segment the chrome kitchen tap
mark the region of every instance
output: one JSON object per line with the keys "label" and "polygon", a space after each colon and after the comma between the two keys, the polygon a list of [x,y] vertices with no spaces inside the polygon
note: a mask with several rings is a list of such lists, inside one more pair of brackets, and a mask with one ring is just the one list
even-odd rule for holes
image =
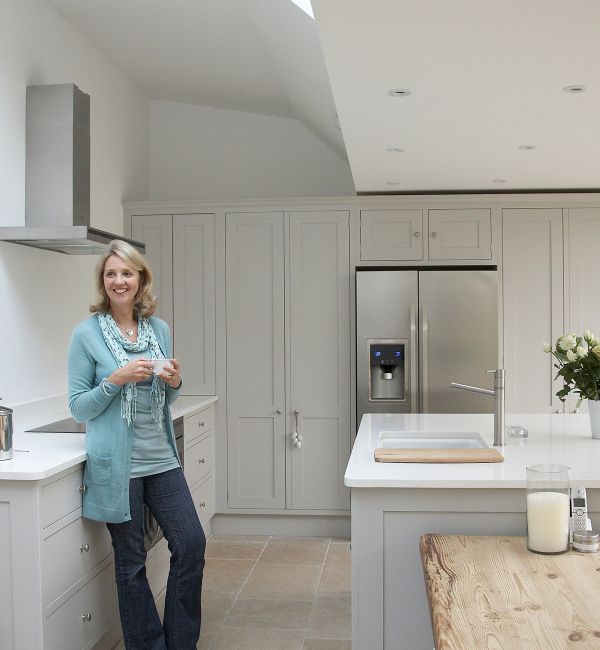
{"label": "chrome kitchen tap", "polygon": [[505,385],[505,370],[502,368],[488,371],[488,373],[494,373],[494,390],[482,388],[451,382],[450,386],[455,389],[459,389],[489,395],[494,397],[494,439],[493,446],[504,446],[505,442],[505,395],[504,391]]}

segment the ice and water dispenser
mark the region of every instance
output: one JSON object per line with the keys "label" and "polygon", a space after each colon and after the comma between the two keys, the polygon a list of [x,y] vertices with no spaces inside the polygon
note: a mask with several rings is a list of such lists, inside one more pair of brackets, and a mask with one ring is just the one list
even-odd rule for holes
{"label": "ice and water dispenser", "polygon": [[367,339],[369,358],[369,401],[375,402],[380,401],[406,401],[407,359],[408,341],[404,339]]}

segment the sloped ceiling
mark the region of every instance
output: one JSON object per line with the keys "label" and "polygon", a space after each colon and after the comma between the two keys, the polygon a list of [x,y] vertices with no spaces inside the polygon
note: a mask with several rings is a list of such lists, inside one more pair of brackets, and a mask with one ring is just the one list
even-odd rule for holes
{"label": "sloped ceiling", "polygon": [[271,115],[299,120],[339,156],[347,159],[314,21],[289,0],[62,0],[46,0],[49,4],[80,32],[90,42],[144,89],[149,98],[181,102]]}

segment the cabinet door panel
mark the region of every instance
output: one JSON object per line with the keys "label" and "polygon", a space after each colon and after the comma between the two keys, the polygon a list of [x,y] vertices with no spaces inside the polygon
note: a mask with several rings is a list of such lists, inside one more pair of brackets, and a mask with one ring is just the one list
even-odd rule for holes
{"label": "cabinet door panel", "polygon": [[302,447],[298,448],[290,443],[291,491],[287,506],[297,509],[349,509],[349,490],[343,486],[343,476],[350,449],[350,347],[349,214],[342,211],[325,212],[294,212],[290,214],[289,239],[290,315],[289,329],[290,351],[290,379],[289,404],[291,415],[290,423],[294,425],[294,411],[298,410],[298,432],[302,437]]}
{"label": "cabinet door panel", "polygon": [[283,213],[244,213],[226,215],[226,296],[227,352],[228,506],[234,508],[285,508],[285,428],[283,412],[285,408],[284,353],[284,274]]}
{"label": "cabinet door panel", "polygon": [[507,412],[551,412],[562,409],[561,403],[554,393],[561,388],[560,383],[552,381],[555,374],[552,355],[542,353],[542,342],[553,343],[563,332],[562,209],[503,209],[503,263],[504,337],[504,361],[506,373],[506,400]]}
{"label": "cabinet door panel", "polygon": [[153,290],[158,299],[158,306],[155,315],[166,321],[173,333],[173,283],[172,260],[172,215],[132,215],[132,239],[145,242],[146,246],[145,257],[152,269],[154,275]]}
{"label": "cabinet door panel", "polygon": [[175,215],[173,219],[173,275],[175,280],[173,291],[174,326],[173,334],[174,342],[174,354],[184,365],[182,370],[184,379],[181,395],[200,395],[215,394],[215,272],[214,249],[214,214],[190,214],[188,215]]}
{"label": "cabinet door panel", "polygon": [[429,260],[450,260],[467,259],[488,260],[492,258],[491,239],[491,209],[450,209],[444,210],[434,209],[428,211],[429,223]]}
{"label": "cabinet door panel", "polygon": [[[596,270],[598,263],[600,240],[600,208],[571,208],[567,209],[568,229],[568,331],[581,336],[587,328],[600,338],[600,302],[597,298],[598,292],[598,274]],[[574,410],[577,400],[577,396],[573,396],[569,402],[570,411]],[[587,401],[581,404],[580,411],[587,411]]]}
{"label": "cabinet door panel", "polygon": [[361,260],[423,260],[423,211],[419,209],[414,210],[406,209],[398,209],[394,210],[361,210]]}

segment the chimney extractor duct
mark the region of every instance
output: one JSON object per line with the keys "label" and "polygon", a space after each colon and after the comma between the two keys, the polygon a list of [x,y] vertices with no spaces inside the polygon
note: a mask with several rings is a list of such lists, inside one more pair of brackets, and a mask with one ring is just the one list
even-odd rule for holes
{"label": "chimney extractor duct", "polygon": [[126,240],[143,253],[146,246],[142,243],[90,227],[90,97],[73,84],[27,86],[26,130],[25,227],[0,227],[0,240],[71,254],[103,254],[112,239]]}

